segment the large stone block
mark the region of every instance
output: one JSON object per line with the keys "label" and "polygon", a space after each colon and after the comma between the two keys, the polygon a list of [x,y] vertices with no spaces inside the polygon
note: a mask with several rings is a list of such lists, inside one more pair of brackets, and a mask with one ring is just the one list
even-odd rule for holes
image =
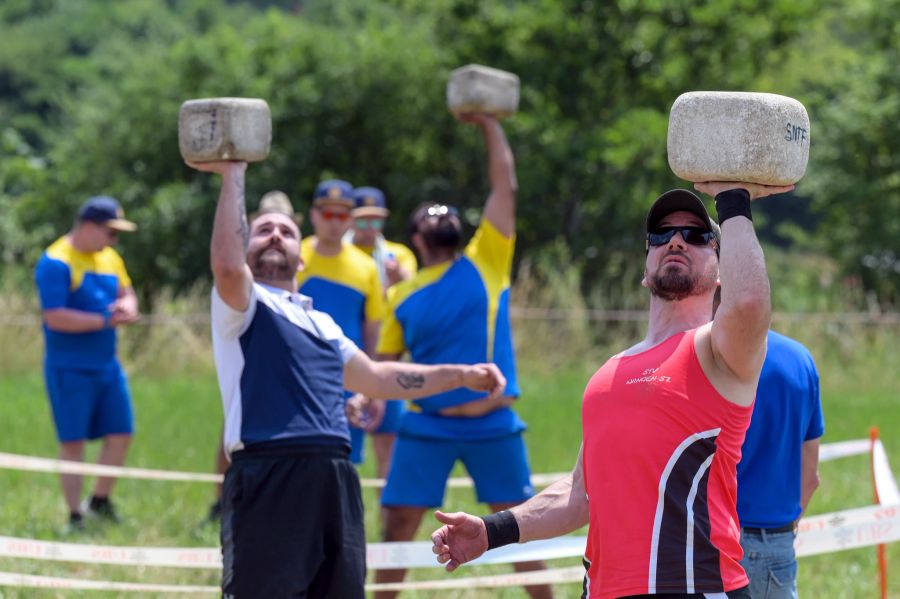
{"label": "large stone block", "polygon": [[203,162],[222,160],[241,160],[251,162],[264,160],[268,156],[271,140],[271,117],[269,108],[265,100],[246,98],[207,98],[187,101],[182,105],[179,116],[179,144],[181,155],[186,161]]}
{"label": "large stone block", "polygon": [[810,140],[810,122],[804,106],[793,98],[766,93],[716,92],[691,92],[678,96],[670,112],[667,145],[669,166],[676,175],[688,181],[740,181],[774,185],[787,185],[795,183],[804,175],[808,161]]}
{"label": "large stone block", "polygon": [[446,90],[448,108],[455,114],[478,112],[491,114],[498,118],[503,118],[515,113],[518,109],[520,84],[519,77],[512,73],[475,64],[471,64],[455,70],[451,73]]}

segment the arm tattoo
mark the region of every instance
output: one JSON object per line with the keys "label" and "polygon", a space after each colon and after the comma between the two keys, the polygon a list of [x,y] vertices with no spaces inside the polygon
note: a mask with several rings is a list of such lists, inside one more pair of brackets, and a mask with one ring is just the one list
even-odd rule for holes
{"label": "arm tattoo", "polygon": [[249,225],[246,212],[246,208],[244,198],[244,187],[242,181],[235,184],[237,188],[236,193],[239,199],[238,204],[238,212],[239,228],[237,232],[240,236],[242,240],[244,249],[246,251],[249,245]]}
{"label": "arm tattoo", "polygon": [[421,374],[417,374],[408,372],[400,372],[397,377],[397,382],[403,389],[418,389],[423,387],[425,380],[425,376]]}

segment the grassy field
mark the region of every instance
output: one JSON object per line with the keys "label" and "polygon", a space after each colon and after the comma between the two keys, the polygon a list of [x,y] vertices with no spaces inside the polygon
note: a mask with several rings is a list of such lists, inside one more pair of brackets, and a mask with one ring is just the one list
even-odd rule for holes
{"label": "grassy field", "polygon": [[[213,494],[210,484],[121,480],[114,494],[125,520],[120,526],[97,526],[72,539],[63,533],[66,515],[57,479],[54,475],[0,470],[0,535],[115,545],[162,546],[214,546],[218,537],[214,526],[200,526]],[[214,374],[188,336],[151,368],[145,357],[129,360],[138,429],[129,459],[130,466],[204,472],[211,469],[221,422],[221,411]],[[865,437],[870,426],[879,425],[896,473],[900,460],[900,415],[897,376],[900,351],[896,329],[848,335],[846,331],[786,323],[782,328],[810,345],[820,365],[827,426],[825,442]],[[580,398],[585,382],[606,350],[602,349],[572,365],[554,355],[567,341],[558,338],[555,347],[543,347],[547,356],[526,355],[521,370],[524,395],[518,408],[531,426],[526,436],[534,472],[563,471],[572,467],[580,440]],[[56,445],[40,374],[32,367],[0,374],[0,451],[54,457]],[[875,549],[869,548],[802,559],[799,585],[805,597],[851,598],[876,597]],[[85,565],[0,558],[0,570],[91,579],[216,585],[217,575],[211,571]],[[865,505],[872,501],[868,465],[864,456],[827,463],[821,467],[822,485],[809,508],[812,514]],[[108,597],[114,595],[88,591],[82,594],[0,588],[0,597]],[[32,335],[9,334],[0,355],[11,365],[33,341]],[[482,511],[474,502],[471,489],[448,489],[445,509]],[[526,597],[520,588],[499,590],[442,592],[442,597]],[[376,541],[379,528],[375,492],[365,491],[368,539]],[[900,545],[889,546],[891,596],[900,596]],[[511,571],[507,566],[464,568],[456,576]],[[557,586],[558,597],[578,597],[579,584]],[[447,576],[437,570],[417,570],[409,579],[429,579]],[[434,527],[429,520],[418,535],[424,541]],[[554,566],[579,565],[578,559],[556,561]],[[369,462],[362,467],[363,476],[373,476]],[[428,597],[434,595],[407,593],[403,597]],[[190,360],[172,360],[172,355],[194,357]],[[541,338],[541,330],[533,330],[534,338]],[[135,332],[146,341],[152,335]]]}

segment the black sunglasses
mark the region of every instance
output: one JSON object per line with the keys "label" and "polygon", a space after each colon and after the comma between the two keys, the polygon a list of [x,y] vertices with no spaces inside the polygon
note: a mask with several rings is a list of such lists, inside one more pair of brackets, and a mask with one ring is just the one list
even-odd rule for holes
{"label": "black sunglasses", "polygon": [[714,233],[703,228],[697,227],[663,227],[647,234],[647,248],[652,247],[661,246],[669,243],[676,233],[680,233],[684,241],[689,244],[699,246],[704,246],[709,244],[715,237]]}

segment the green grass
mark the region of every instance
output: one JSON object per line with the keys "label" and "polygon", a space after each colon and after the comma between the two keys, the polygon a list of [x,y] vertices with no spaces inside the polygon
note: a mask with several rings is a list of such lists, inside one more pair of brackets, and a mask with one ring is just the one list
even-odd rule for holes
{"label": "green grass", "polygon": [[[211,484],[120,480],[114,495],[126,520],[119,526],[95,527],[75,539],[63,535],[66,514],[55,475],[0,470],[3,507],[0,511],[1,535],[115,545],[162,546],[216,546],[217,530],[199,526],[212,497]],[[222,415],[213,371],[200,365],[192,375],[180,374],[167,376],[133,373],[131,380],[138,428],[129,458],[130,466],[204,472],[211,471]],[[572,468],[580,441],[580,397],[595,364],[559,369],[523,366],[521,374],[524,392],[518,408],[530,426],[526,438],[534,472],[564,471]],[[895,375],[879,376],[894,358],[871,367],[871,373],[854,361],[820,363],[827,428],[825,442],[864,437],[872,424],[878,424],[896,472],[900,460],[900,428]],[[4,423],[0,451],[54,457],[56,444],[39,372],[0,375],[0,422]],[[874,547],[802,559],[799,585],[805,597],[876,597],[877,574]],[[186,584],[216,585],[219,577],[212,571],[87,565],[0,558],[0,571],[95,579]],[[872,501],[867,461],[861,456],[822,464],[822,485],[809,510],[812,514],[865,505]],[[19,590],[0,588],[0,597],[112,597],[109,593]],[[472,489],[447,489],[445,509],[480,512],[484,509],[474,503]],[[497,590],[463,590],[440,594],[444,597],[526,597],[520,588]],[[367,537],[376,542],[379,527],[375,492],[365,489]],[[900,544],[889,547],[890,566],[895,576],[890,582],[891,596],[900,596]],[[509,566],[463,568],[455,577],[511,571]],[[416,570],[407,579],[422,580],[448,576],[438,570]],[[577,597],[580,585],[558,585],[557,597]],[[435,524],[428,516],[417,538],[426,540]],[[579,565],[578,558],[554,561],[553,566]],[[362,476],[374,476],[371,462],[362,466]],[[404,598],[425,598],[432,594],[405,593]]]}

